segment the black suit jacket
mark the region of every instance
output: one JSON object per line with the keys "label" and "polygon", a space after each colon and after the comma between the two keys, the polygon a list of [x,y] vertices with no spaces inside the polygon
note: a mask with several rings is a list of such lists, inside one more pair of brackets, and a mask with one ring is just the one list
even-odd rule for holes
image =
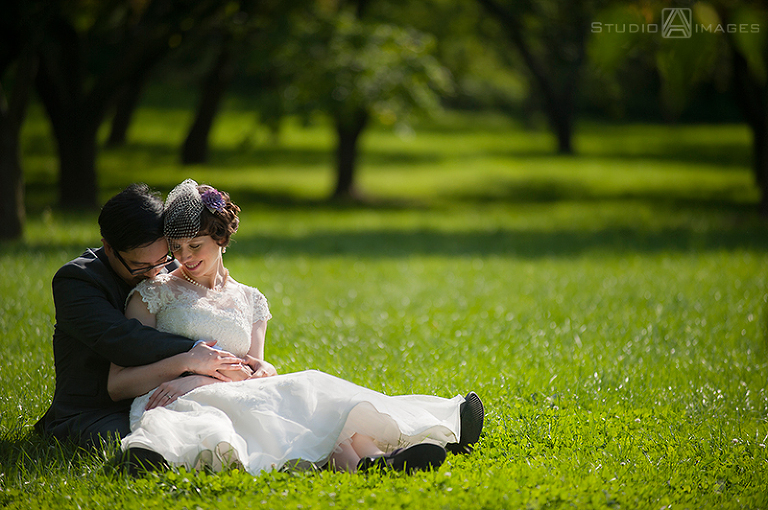
{"label": "black suit jacket", "polygon": [[91,445],[98,436],[114,435],[121,437],[129,432],[128,416],[131,400],[112,402],[107,390],[107,379],[111,362],[121,366],[134,366],[148,364],[189,350],[194,344],[193,340],[176,335],[160,332],[153,328],[144,326],[137,319],[127,319],[123,314],[126,298],[132,288],[112,270],[103,248],[88,251],[61,267],[53,278],[53,293],[56,312],[56,322],[53,338],[56,379],[56,388],[51,406],[35,427],[38,431],[51,434],[61,440],[70,438],[84,445]]}

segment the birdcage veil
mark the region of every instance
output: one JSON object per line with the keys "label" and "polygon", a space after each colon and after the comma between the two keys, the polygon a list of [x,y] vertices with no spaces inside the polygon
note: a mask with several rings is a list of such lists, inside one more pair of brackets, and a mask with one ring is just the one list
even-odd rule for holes
{"label": "birdcage veil", "polygon": [[191,179],[187,179],[171,190],[166,199],[164,209],[164,236],[169,239],[192,238],[197,236],[201,225],[201,216],[204,206],[201,196],[198,190],[198,183]]}

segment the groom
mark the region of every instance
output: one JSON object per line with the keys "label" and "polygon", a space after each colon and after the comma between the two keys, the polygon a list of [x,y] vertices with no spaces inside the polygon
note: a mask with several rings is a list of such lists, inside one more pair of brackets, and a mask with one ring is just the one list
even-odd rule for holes
{"label": "groom", "polygon": [[[98,220],[102,237],[102,247],[85,253],[61,267],[52,280],[56,316],[53,343],[56,377],[56,387],[51,407],[34,427],[38,432],[49,434],[60,440],[69,439],[86,448],[96,447],[102,439],[125,436],[130,432],[128,416],[131,400],[113,401],[106,390],[110,363],[122,366],[134,366],[147,364],[194,349],[202,351],[211,350],[209,346],[181,336],[160,332],[123,315],[126,298],[133,287],[142,279],[151,278],[175,264],[163,234],[163,201],[144,184],[133,184],[109,200],[103,207]],[[158,462],[160,458],[149,456],[149,461]],[[217,355],[230,355],[220,350]]]}

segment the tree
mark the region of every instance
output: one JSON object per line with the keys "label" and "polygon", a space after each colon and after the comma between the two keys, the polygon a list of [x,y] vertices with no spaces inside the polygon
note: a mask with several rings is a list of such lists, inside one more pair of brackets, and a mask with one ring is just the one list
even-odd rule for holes
{"label": "tree", "polygon": [[125,145],[127,138],[127,132],[130,126],[135,111],[139,103],[142,93],[150,74],[151,68],[146,68],[131,79],[115,97],[115,113],[113,117],[109,136],[106,142],[107,147],[117,147]]}
{"label": "tree", "polygon": [[768,38],[764,32],[768,27],[768,15],[752,7],[745,6],[740,9],[729,9],[725,6],[720,6],[720,14],[725,25],[744,26],[758,26],[763,29],[758,32],[725,32],[732,60],[733,86],[735,97],[744,117],[752,132],[752,163],[753,175],[761,193],[759,211],[762,216],[768,217]]}
{"label": "tree", "polygon": [[[662,105],[668,118],[674,120],[680,115],[693,92],[704,82],[713,81],[730,84],[730,90],[747,124],[752,132],[753,174],[761,193],[759,212],[768,217],[768,33],[768,16],[761,4],[749,2],[737,4],[725,0],[710,3],[698,2],[691,9],[692,30],[688,37],[664,38],[659,33],[649,34],[640,31],[604,34],[599,38],[595,37],[589,53],[593,63],[609,74],[614,73],[629,61],[628,55],[639,52],[650,54],[661,79]],[[602,19],[626,24],[660,26],[663,9],[667,7],[667,3],[653,2],[642,5],[617,6],[601,14]]]}
{"label": "tree", "polygon": [[39,25],[45,11],[40,3],[30,1],[25,3],[13,2],[4,13],[0,26],[0,79],[5,79],[6,83],[13,82],[9,89],[0,81],[0,239],[15,239],[22,236],[25,220],[24,179],[19,151],[20,132],[24,119],[27,105],[37,66],[37,46],[40,34],[34,27]]}
{"label": "tree", "polygon": [[234,66],[233,43],[230,34],[223,32],[219,38],[218,50],[213,64],[204,79],[198,106],[194,120],[182,146],[181,159],[183,164],[197,164],[206,162],[208,158],[209,136],[214,120],[227,89],[234,75]]}
{"label": "tree", "polygon": [[389,24],[362,22],[354,12],[344,11],[324,16],[304,16],[296,25],[299,29],[291,44],[287,45],[282,57],[283,68],[290,69],[289,86],[284,94],[294,110],[306,113],[319,110],[329,115],[334,124],[337,138],[336,155],[337,176],[333,196],[338,199],[355,198],[358,194],[355,185],[355,178],[360,137],[372,118],[388,126],[407,128],[413,115],[418,112],[430,112],[440,107],[440,95],[451,91],[451,77],[432,55],[435,44],[431,37],[419,32]]}
{"label": "tree", "polygon": [[[239,74],[264,74],[271,71],[268,63],[290,34],[289,16],[291,12],[304,7],[305,1],[283,2],[279,0],[244,0],[239,3],[238,9],[227,10],[227,16],[221,19],[209,32],[203,40],[208,49],[207,53],[212,54],[211,62],[202,80],[201,90],[195,117],[182,148],[182,162],[187,165],[207,162],[210,133],[217,113],[228,89],[239,70]],[[249,65],[258,62],[257,66]],[[265,91],[261,90],[257,94],[261,94]]]}
{"label": "tree", "polygon": [[531,78],[532,84],[531,89],[540,92],[545,114],[557,139],[558,153],[569,154],[573,152],[572,140],[576,98],[579,89],[582,69],[586,54],[586,43],[592,17],[598,2],[579,0],[548,0],[544,1],[522,0],[477,0],[500,25],[506,37],[518,52]]}
{"label": "tree", "polygon": [[219,11],[219,1],[157,0],[146,2],[117,1],[92,3],[84,0],[75,2],[54,2],[55,10],[46,25],[36,83],[39,95],[49,117],[57,144],[59,160],[59,204],[64,207],[92,207],[96,205],[98,188],[96,174],[97,132],[117,93],[158,61],[172,48],[179,45],[184,34]]}

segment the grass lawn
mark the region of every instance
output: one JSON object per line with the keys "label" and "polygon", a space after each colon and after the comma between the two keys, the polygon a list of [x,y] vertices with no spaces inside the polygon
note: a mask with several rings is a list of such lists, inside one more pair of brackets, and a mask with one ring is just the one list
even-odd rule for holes
{"label": "grass lawn", "polygon": [[104,200],[131,181],[146,181],[164,193],[188,176],[224,189],[243,207],[241,227],[224,259],[234,278],[259,288],[268,298],[273,316],[268,332],[267,357],[281,372],[315,368],[390,394],[423,393],[449,397],[475,389],[487,405],[486,425],[478,448],[471,456],[451,456],[438,471],[413,475],[271,474],[169,472],[132,479],[110,466],[114,444],[93,455],[37,438],[30,428],[47,407],[54,390],[50,280],[57,267],[99,242],[95,213],[64,213],[47,207],[55,195],[55,161],[44,118],[34,108],[23,134],[30,216],[25,241],[0,244],[0,505],[12,508],[280,508],[533,508],[768,508],[768,225],[753,214],[758,196],[749,171],[749,133],[744,126],[579,125],[575,157],[554,157],[549,134],[529,131],[500,116],[450,113],[419,127],[410,139],[377,128],[365,135],[359,185],[372,197],[370,207],[325,203],[332,184],[330,131],[321,124],[305,127],[288,122],[276,144],[247,111],[229,108],[219,120],[210,166],[181,168],[177,151],[190,117],[187,111],[146,108],[140,111],[126,148],[101,152],[99,167]]}

